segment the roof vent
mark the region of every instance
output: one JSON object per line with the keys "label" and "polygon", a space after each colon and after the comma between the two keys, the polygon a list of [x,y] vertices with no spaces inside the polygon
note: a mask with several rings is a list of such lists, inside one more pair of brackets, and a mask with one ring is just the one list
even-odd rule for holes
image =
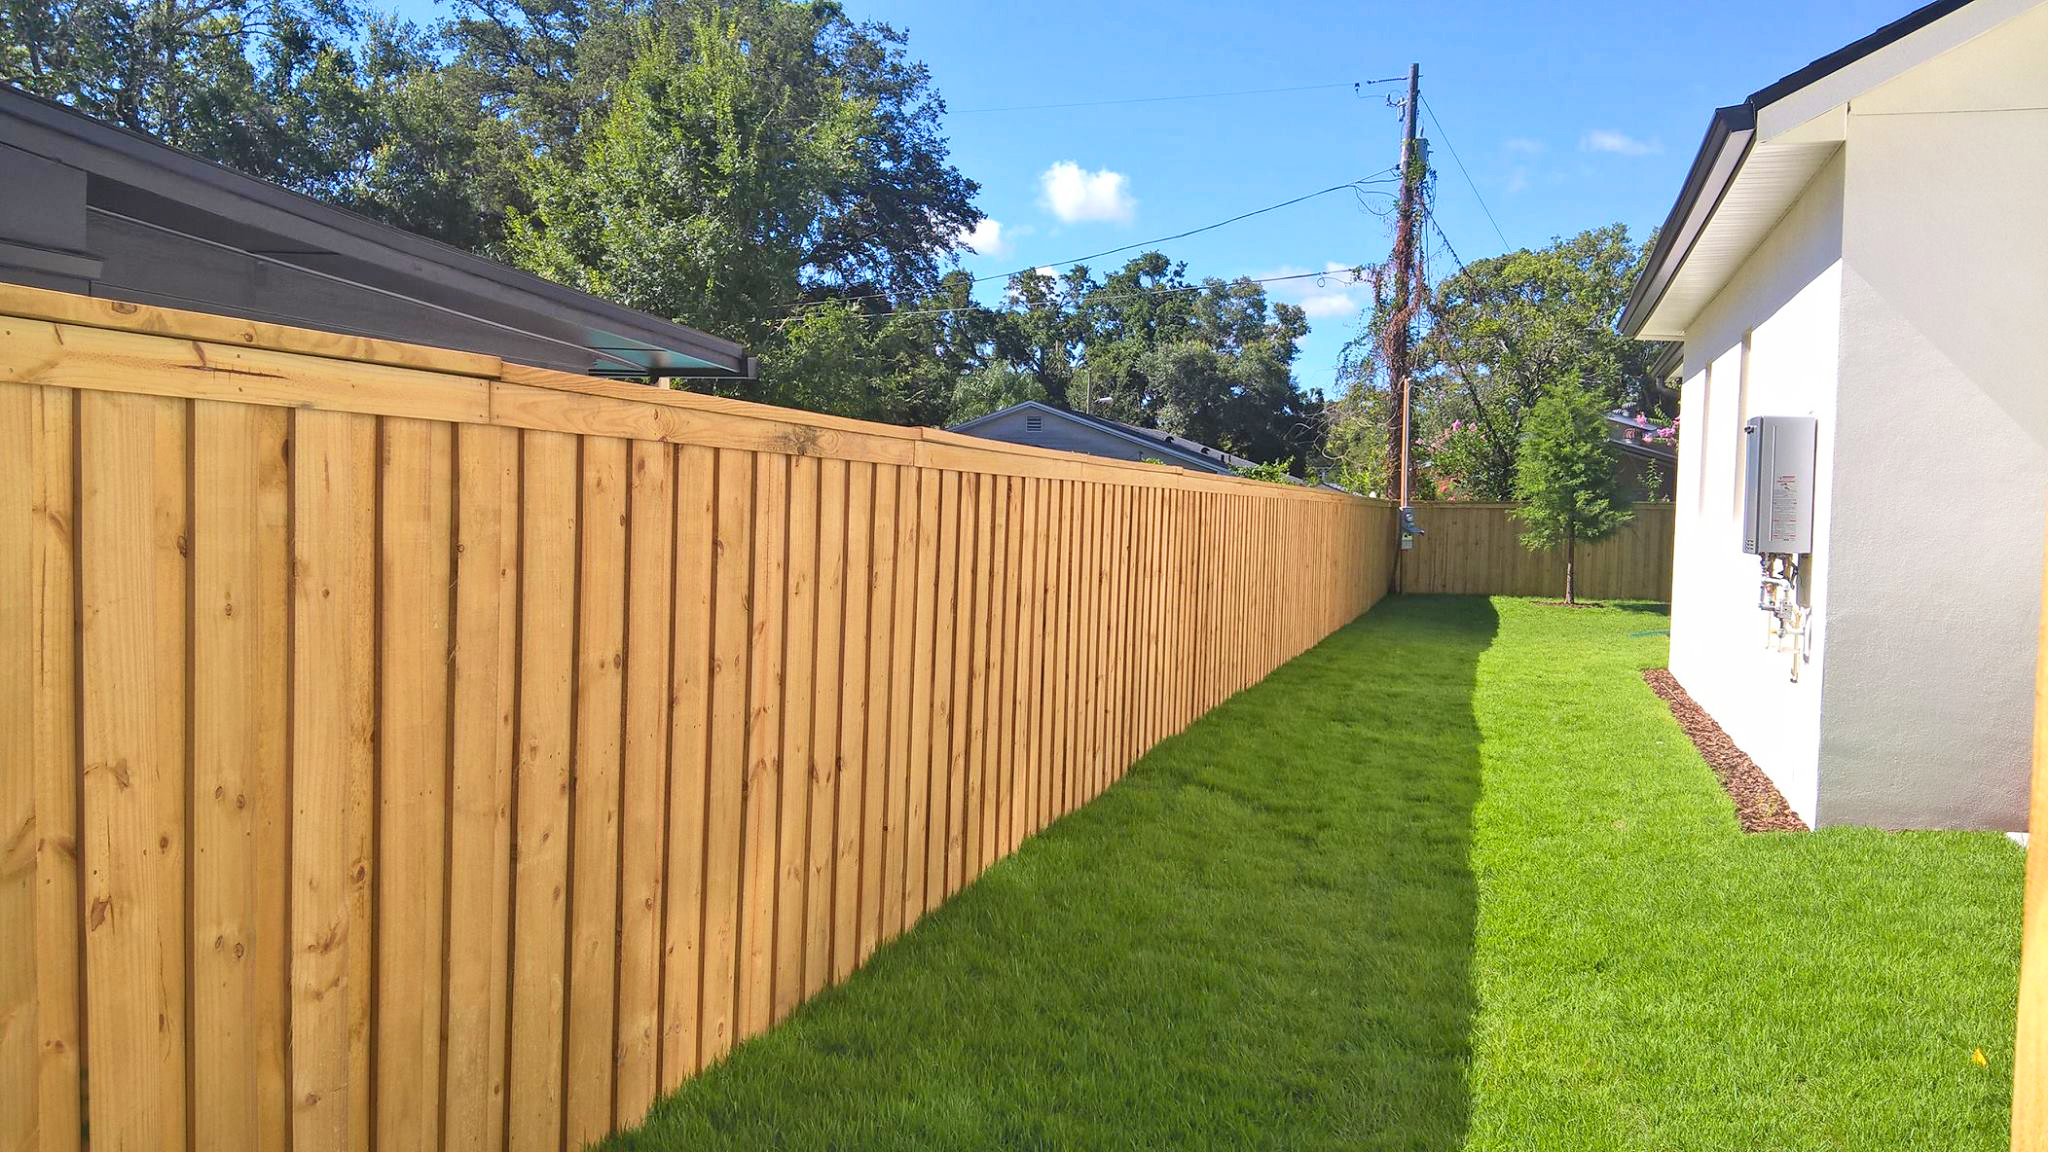
{"label": "roof vent", "polygon": [[1026,417],[1026,430],[1032,432],[1038,432],[1042,430],[1042,415],[1038,413],[1029,413]]}

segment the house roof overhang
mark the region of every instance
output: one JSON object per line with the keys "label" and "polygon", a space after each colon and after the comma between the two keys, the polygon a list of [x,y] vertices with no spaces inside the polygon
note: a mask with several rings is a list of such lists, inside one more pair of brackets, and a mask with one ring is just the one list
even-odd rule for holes
{"label": "house roof overhang", "polygon": [[1258,466],[1254,461],[1156,429],[1145,429],[1107,418],[1060,408],[1033,400],[1028,400],[951,426],[948,431],[970,435],[979,435],[978,429],[1012,413],[1022,410],[1034,411],[1095,429],[1158,454],[1163,462],[1223,475],[1231,475],[1241,469]]}
{"label": "house roof overhang", "polygon": [[1625,334],[1644,340],[1683,340],[1689,327],[1782,218],[1846,139],[1849,102],[1855,97],[2021,13],[2041,0],[1937,0],[1753,93],[1742,103],[1716,109],[1677,199],[1657,237],[1619,322]]}
{"label": "house roof overhang", "polygon": [[[130,252],[84,251],[14,231],[0,237],[0,279],[87,291],[94,295],[449,347],[596,375],[745,377],[755,374],[755,360],[740,345],[553,283],[514,268],[318,201],[0,84],[0,163],[47,170],[78,204],[60,203],[31,215],[30,225],[48,219],[55,234],[82,235],[86,218],[97,219],[106,245],[132,245]],[[222,273],[211,286],[199,267],[270,268],[281,286],[265,294]]]}

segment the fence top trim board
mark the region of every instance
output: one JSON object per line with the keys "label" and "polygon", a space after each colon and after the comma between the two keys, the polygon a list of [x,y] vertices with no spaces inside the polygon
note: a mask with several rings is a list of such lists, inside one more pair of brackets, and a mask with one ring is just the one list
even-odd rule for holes
{"label": "fence top trim board", "polygon": [[986,440],[937,429],[895,426],[513,364],[485,355],[0,283],[0,381],[428,419],[1052,479],[1229,492],[1272,498],[1390,506],[1386,500]]}

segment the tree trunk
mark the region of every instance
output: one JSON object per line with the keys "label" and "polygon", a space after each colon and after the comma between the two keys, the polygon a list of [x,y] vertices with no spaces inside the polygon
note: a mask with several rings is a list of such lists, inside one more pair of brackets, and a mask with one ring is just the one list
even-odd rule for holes
{"label": "tree trunk", "polygon": [[1575,587],[1575,533],[1568,529],[1565,544],[1565,605],[1576,606]]}

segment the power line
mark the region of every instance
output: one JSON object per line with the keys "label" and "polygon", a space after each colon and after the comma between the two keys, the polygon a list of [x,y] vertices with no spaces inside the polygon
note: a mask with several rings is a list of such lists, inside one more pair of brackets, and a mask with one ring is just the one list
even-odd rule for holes
{"label": "power line", "polygon": [[[1321,287],[1333,279],[1341,277],[1344,286],[1366,282],[1361,266],[1341,269],[1260,277],[1240,277],[1222,281],[1226,286],[1241,283],[1262,285],[1279,282],[1315,279]],[[1088,299],[1114,302],[1154,296],[1164,296],[1208,290],[1211,286],[1209,279],[1199,283],[1169,287],[1136,289],[1111,294],[1091,295]],[[948,315],[972,310],[983,305],[971,303],[962,306],[922,309],[909,309],[867,314],[869,318],[886,320],[907,317]]]}
{"label": "power line", "polygon": [[1461,174],[1473,192],[1483,212],[1495,231],[1505,249],[1512,247],[1493,215],[1474,181],[1467,170],[1430,104],[1425,98],[1421,103],[1430,120],[1443,140]]}
{"label": "power line", "polygon": [[1430,227],[1444,247],[1446,252],[1457,266],[1460,273],[1466,271],[1466,265],[1454,247],[1433,216],[1424,215]]}
{"label": "power line", "polygon": [[996,106],[949,110],[950,114],[959,115],[1066,109],[1278,94],[1335,89],[1348,87],[1356,91],[1368,86],[1390,83],[1402,79],[1398,78],[1337,82],[1297,86],[1187,94],[1180,94],[1013,106]]}
{"label": "power line", "polygon": [[[1394,170],[1386,169],[1355,180],[1345,182],[1236,215],[1229,218],[1174,234],[1132,243],[1072,258],[1031,265],[1011,271],[987,274],[973,278],[972,284],[1008,279],[1041,268],[1065,267],[1111,255],[1179,240],[1222,228],[1238,222],[1344,190],[1370,191],[1370,184],[1384,182],[1385,174]],[[789,308],[814,307],[829,303],[851,303],[888,298],[890,293],[876,292],[862,295],[831,297],[822,300],[793,302]]]}

